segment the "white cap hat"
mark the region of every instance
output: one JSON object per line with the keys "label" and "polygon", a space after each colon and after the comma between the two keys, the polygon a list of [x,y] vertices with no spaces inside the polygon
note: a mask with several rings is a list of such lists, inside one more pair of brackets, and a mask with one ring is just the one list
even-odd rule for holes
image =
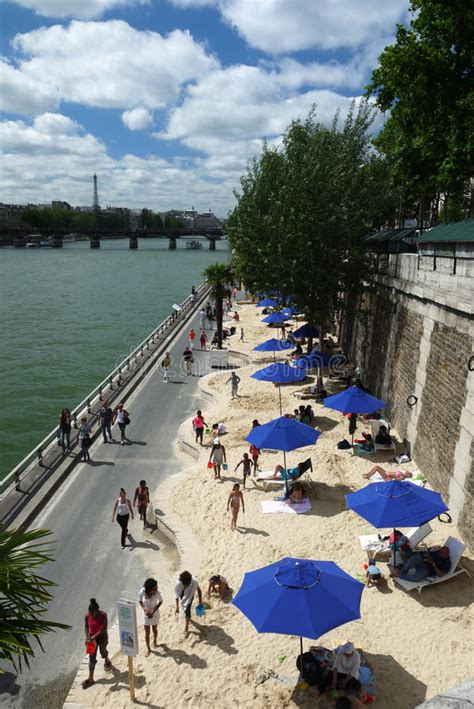
{"label": "white cap hat", "polygon": [[352,642],[346,642],[341,648],[343,653],[346,654],[351,654],[354,650],[354,646]]}

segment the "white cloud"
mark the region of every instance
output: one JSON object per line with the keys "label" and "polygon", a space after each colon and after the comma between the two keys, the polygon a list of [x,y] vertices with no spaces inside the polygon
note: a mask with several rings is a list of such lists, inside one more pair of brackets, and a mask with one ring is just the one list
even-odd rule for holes
{"label": "white cloud", "polygon": [[137,108],[129,111],[125,111],[122,115],[122,121],[131,131],[140,130],[146,130],[152,123],[153,119],[150,111],[142,107]]}
{"label": "white cloud", "polygon": [[80,19],[90,19],[100,17],[107,11],[115,8],[127,6],[142,5],[147,4],[150,0],[9,0],[21,6],[33,10],[36,14],[47,17],[56,18],[65,18],[72,17]]}
{"label": "white cloud", "polygon": [[111,158],[104,143],[85,131],[81,126],[64,115],[47,113],[37,117],[30,123],[23,121],[0,121],[0,138],[4,150],[2,170],[2,190],[0,200],[9,203],[45,203],[56,199],[65,200],[73,204],[92,204],[92,175],[97,172],[101,201],[106,204],[141,208],[145,206],[162,210],[195,204],[198,209],[206,209],[210,206],[223,217],[233,203],[232,184],[229,180],[211,181],[204,169],[198,163],[177,159],[169,161],[155,155],[144,158],[128,154],[116,160]]}
{"label": "white cloud", "polygon": [[[212,4],[218,7],[224,19],[239,32],[250,45],[270,54],[280,54],[313,48],[328,49],[359,46],[391,28],[405,17],[408,9],[409,0],[391,0],[387,2],[378,2],[370,0],[210,0],[205,4]],[[171,0],[177,7],[188,7],[201,4],[198,0]]]}
{"label": "white cloud", "polygon": [[[39,108],[52,107],[53,98],[57,105],[60,100],[92,106],[127,109],[163,107],[178,96],[182,85],[198,78],[217,66],[217,60],[207,53],[203,46],[196,42],[188,31],[175,30],[165,37],[153,31],[139,31],[122,21],[115,20],[107,22],[72,22],[66,27],[58,25],[16,35],[12,43],[15,50],[25,55],[16,68],[15,80],[20,89],[10,92],[10,111],[23,113],[29,108],[33,112]],[[36,86],[40,96],[45,95],[44,101],[27,101],[28,87]]]}
{"label": "white cloud", "polygon": [[45,110],[58,108],[59,100],[59,96],[55,88],[46,82],[41,85],[32,78],[20,71],[16,69],[10,64],[0,59],[0,111],[14,113],[27,114],[40,112]]}

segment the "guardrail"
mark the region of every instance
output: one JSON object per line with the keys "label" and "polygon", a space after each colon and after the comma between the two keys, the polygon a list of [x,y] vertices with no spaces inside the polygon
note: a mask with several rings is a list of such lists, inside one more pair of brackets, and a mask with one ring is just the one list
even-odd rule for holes
{"label": "guardrail", "polygon": [[[184,313],[192,307],[196,299],[193,295],[189,295],[180,305],[180,310],[174,312],[161,323],[113,370],[71,411],[73,426],[77,430],[77,422],[86,414],[91,414],[91,408],[94,404],[103,400],[103,394],[105,390],[118,391],[122,384],[122,375],[134,369],[138,372],[142,363],[137,367],[137,361],[145,356],[146,352],[151,350],[151,346],[159,343],[159,338],[166,334],[180,317]],[[19,489],[20,484],[34,464],[42,466],[43,457],[45,453],[52,445],[56,445],[58,438],[58,425],[45,436],[42,441],[29,452],[0,482],[0,500],[5,498],[13,489]],[[196,290],[197,299],[209,288],[206,282],[200,284]]]}

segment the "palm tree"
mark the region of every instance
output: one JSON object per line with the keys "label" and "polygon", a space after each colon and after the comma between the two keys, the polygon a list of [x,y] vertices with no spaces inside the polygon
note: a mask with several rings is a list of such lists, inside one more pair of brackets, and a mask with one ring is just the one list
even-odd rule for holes
{"label": "palm tree", "polygon": [[34,637],[44,652],[40,637],[46,633],[60,628],[69,630],[70,626],[40,618],[46,612],[49,601],[53,598],[49,590],[57,584],[37,574],[37,569],[46,563],[53,560],[49,552],[50,542],[38,541],[50,535],[51,530],[38,529],[27,532],[16,530],[0,532],[0,659],[11,663],[15,669],[21,671],[23,660],[29,668],[29,659],[35,655],[35,649],[31,646]]}
{"label": "palm tree", "polygon": [[216,322],[218,342],[218,349],[222,349],[222,331],[223,329],[222,324],[223,318],[222,314],[223,308],[223,301],[226,294],[227,285],[231,281],[232,277],[231,269],[228,264],[221,263],[217,263],[208,266],[203,272],[203,276],[212,288],[212,292],[216,303]]}

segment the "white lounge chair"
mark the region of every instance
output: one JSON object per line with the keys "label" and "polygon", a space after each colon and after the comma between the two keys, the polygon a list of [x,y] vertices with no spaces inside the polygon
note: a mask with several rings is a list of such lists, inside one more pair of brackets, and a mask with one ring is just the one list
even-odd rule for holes
{"label": "white lounge chair", "polygon": [[435,576],[429,577],[417,582],[408,581],[395,577],[394,581],[408,591],[417,590],[419,594],[425,586],[431,586],[443,582],[464,572],[471,576],[468,570],[462,566],[461,557],[467,545],[450,536],[443,545],[448,547],[450,552],[451,566],[450,571],[441,577]]}
{"label": "white lounge chair", "polygon": [[370,419],[369,421],[371,428],[371,432],[374,444],[375,451],[384,450],[391,450],[396,451],[396,445],[392,437],[392,444],[382,444],[376,442],[376,436],[379,430],[381,425],[386,427],[388,431],[390,427],[387,421],[383,419]]}
{"label": "white lounge chair", "polygon": [[[256,480],[258,482],[263,482],[264,490],[267,490],[269,485],[275,485],[278,487],[285,487],[285,480],[279,479],[269,479],[274,475],[274,471],[263,471],[258,473]],[[309,471],[313,472],[312,471],[312,462],[310,458],[303,462],[303,472],[294,480],[300,480],[303,475],[307,475],[311,485],[312,479]],[[288,485],[295,481],[290,478],[288,480]]]}
{"label": "white lounge chair", "polygon": [[[376,559],[379,554],[385,554],[390,551],[388,539],[384,542],[379,539],[377,534],[373,534],[371,535],[363,535],[359,536],[360,543],[363,550],[367,552],[368,557]],[[433,531],[429,523],[426,523],[418,527],[413,528],[405,535],[412,550],[415,550],[418,545]]]}

